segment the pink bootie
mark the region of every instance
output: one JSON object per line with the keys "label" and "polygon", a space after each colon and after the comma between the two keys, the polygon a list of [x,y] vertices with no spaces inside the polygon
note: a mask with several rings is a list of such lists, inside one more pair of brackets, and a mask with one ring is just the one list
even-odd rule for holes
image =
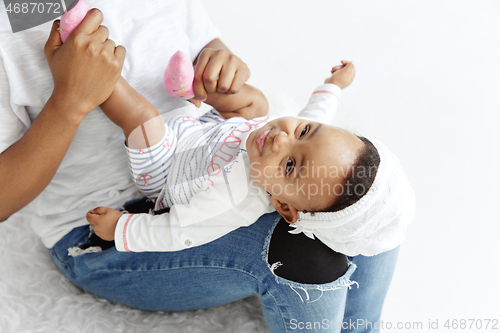
{"label": "pink bootie", "polygon": [[64,13],[61,17],[59,31],[62,42],[64,43],[73,30],[80,24],[85,17],[87,13],[90,9],[89,5],[83,0],[76,0]]}
{"label": "pink bootie", "polygon": [[171,58],[165,71],[164,76],[164,83],[165,89],[169,95],[175,98],[188,99],[194,97],[193,83],[194,77],[194,69],[191,61],[189,57],[181,51],[177,51]]}

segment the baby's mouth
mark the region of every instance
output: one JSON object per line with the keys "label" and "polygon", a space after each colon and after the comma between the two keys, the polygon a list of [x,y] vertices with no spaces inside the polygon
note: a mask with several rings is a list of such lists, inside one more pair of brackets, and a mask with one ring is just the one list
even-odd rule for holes
{"label": "baby's mouth", "polygon": [[272,130],[271,129],[261,133],[257,136],[255,140],[257,147],[259,150],[262,155],[264,144],[265,146],[265,141],[267,138],[267,137]]}

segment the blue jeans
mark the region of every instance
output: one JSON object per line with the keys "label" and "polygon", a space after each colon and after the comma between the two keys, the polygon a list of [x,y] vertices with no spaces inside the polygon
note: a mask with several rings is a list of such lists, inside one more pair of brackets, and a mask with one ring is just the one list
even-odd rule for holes
{"label": "blue jeans", "polygon": [[[76,228],[61,240],[49,251],[59,270],[77,286],[86,291],[113,302],[144,310],[179,311],[206,308],[228,303],[254,295],[260,295],[262,306],[266,321],[271,332],[339,332],[342,325],[348,329],[341,332],[352,332],[347,327],[351,318],[354,322],[358,318],[377,321],[392,274],[397,253],[391,251],[375,257],[355,257],[344,275],[335,281],[320,285],[301,284],[286,280],[273,274],[266,260],[268,243],[273,229],[281,217],[276,212],[262,216],[256,223],[248,227],[242,227],[208,244],[176,252],[151,252],[133,253],[119,252],[113,247],[100,252],[87,251],[79,255],[68,255],[68,249],[89,243],[89,226]],[[356,280],[361,287],[351,286],[351,280]]]}

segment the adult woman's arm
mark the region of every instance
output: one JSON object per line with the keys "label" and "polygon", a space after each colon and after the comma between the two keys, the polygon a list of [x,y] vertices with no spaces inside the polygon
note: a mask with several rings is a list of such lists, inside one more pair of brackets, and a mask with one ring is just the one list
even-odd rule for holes
{"label": "adult woman's arm", "polygon": [[4,221],[11,215],[32,201],[50,182],[57,170],[75,134],[80,123],[87,114],[109,97],[120,74],[126,52],[122,46],[116,47],[113,41],[109,40],[107,27],[101,26],[103,15],[99,10],[92,9],[82,23],[62,45],[57,29],[59,24],[55,21],[44,50],[54,81],[54,91],[42,110],[23,137],[0,154],[0,221]]}

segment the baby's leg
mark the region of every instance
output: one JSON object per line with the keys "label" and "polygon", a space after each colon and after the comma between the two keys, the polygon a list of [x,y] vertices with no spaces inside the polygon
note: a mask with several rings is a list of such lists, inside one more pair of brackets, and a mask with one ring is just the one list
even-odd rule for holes
{"label": "baby's leg", "polygon": [[[163,137],[165,133],[165,128],[163,120],[157,108],[153,105],[143,96],[133,89],[126,81],[123,77],[120,77],[111,96],[101,105],[101,108],[109,119],[122,128],[128,144],[129,148],[142,149],[153,145],[159,142]],[[139,131],[145,140],[133,140],[133,142],[129,142],[130,133]]]}
{"label": "baby's leg", "polygon": [[[139,145],[131,148],[143,149],[157,143],[163,138],[164,132],[164,127],[162,119],[157,109],[145,98],[137,92],[127,83],[123,77],[120,77],[116,84],[113,92],[108,99],[100,106],[107,117],[120,127],[121,127],[127,140],[132,132],[137,129],[142,131],[144,139],[139,141]],[[65,12],[61,18],[61,26],[59,30],[63,44],[73,30],[77,28],[83,20],[90,8],[85,1],[77,1]],[[144,124],[148,122],[147,134]]]}

